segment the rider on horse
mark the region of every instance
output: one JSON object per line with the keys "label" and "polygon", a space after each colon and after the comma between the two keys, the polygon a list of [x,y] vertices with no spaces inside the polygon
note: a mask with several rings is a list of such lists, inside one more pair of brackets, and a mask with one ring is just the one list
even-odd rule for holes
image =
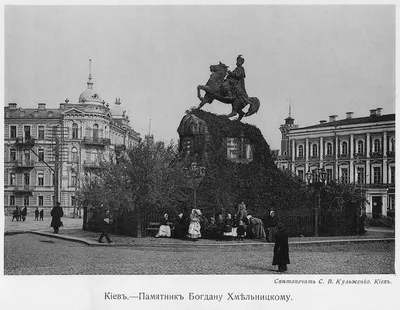
{"label": "rider on horse", "polygon": [[[245,88],[245,84],[244,80],[246,76],[245,74],[245,70],[243,66],[244,60],[240,54],[237,58],[236,67],[232,72],[228,70],[228,74],[224,82],[221,87],[227,97],[241,97],[248,98],[248,96]],[[236,90],[236,94],[233,94],[232,91],[234,89]]]}

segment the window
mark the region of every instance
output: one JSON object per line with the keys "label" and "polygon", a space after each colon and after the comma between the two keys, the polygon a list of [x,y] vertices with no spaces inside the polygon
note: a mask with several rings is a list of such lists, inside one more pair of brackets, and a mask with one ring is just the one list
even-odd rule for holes
{"label": "window", "polygon": [[318,153],[318,148],[317,144],[313,144],[312,147],[312,155],[313,157],[317,157]]}
{"label": "window", "polygon": [[357,183],[360,184],[364,184],[365,182],[365,178],[364,167],[358,167],[357,170]]}
{"label": "window", "polygon": [[24,206],[29,206],[29,196],[24,196]]}
{"label": "window", "polygon": [[364,152],[364,145],[363,141],[359,140],[357,143],[357,153],[359,154],[363,154]]}
{"label": "window", "polygon": [[327,183],[328,183],[332,182],[333,178],[333,170],[331,169],[326,169],[327,176],[326,174]]}
{"label": "window", "polygon": [[55,175],[56,174],[52,173],[52,186],[55,186]]}
{"label": "window", "polygon": [[298,177],[302,180],[304,180],[304,171],[302,170],[298,170]]}
{"label": "window", "polygon": [[38,186],[43,186],[44,184],[44,174],[41,170],[39,173],[38,171]]}
{"label": "window", "polygon": [[331,155],[333,154],[333,150],[332,143],[328,142],[330,143],[327,143],[327,155]]}
{"label": "window", "polygon": [[38,196],[38,206],[42,207],[44,205],[43,203],[44,199],[43,201],[43,196]]}
{"label": "window", "polygon": [[50,197],[52,197],[52,206],[56,205],[55,204],[55,196],[54,195]]}
{"label": "window", "polygon": [[25,163],[29,164],[30,162],[30,150],[24,150],[24,153]]}
{"label": "window", "polygon": [[15,126],[10,126],[10,137],[11,139],[15,139],[17,135],[17,127]]}
{"label": "window", "polygon": [[10,149],[10,161],[16,161],[16,149]]}
{"label": "window", "polygon": [[38,152],[38,160],[40,161],[44,161],[44,149],[39,149]]}
{"label": "window", "polygon": [[77,173],[73,170],[71,170],[71,186],[76,186],[77,184]]}
{"label": "window", "polygon": [[75,122],[72,126],[72,139],[78,139],[78,126]]}
{"label": "window", "polygon": [[28,173],[24,173],[24,185],[30,185],[30,174]]}
{"label": "window", "polygon": [[78,157],[77,148],[75,147],[73,147],[71,152],[72,154],[72,161],[74,162],[78,162]]}
{"label": "window", "polygon": [[24,136],[26,140],[31,138],[30,130],[30,126],[24,126]]}
{"label": "window", "polygon": [[395,195],[389,195],[389,207],[388,209],[392,211],[396,210],[395,209]]}
{"label": "window", "polygon": [[93,141],[96,142],[98,141],[99,137],[99,127],[96,123],[93,127]]}
{"label": "window", "polygon": [[342,150],[341,155],[347,155],[348,153],[348,145],[346,141],[342,142]]}
{"label": "window", "polygon": [[43,140],[44,138],[44,126],[38,126],[38,139],[39,139]]}
{"label": "window", "polygon": [[348,168],[341,168],[341,179],[343,183],[347,183],[349,182],[348,177]]}
{"label": "window", "polygon": [[373,167],[373,183],[377,184],[381,183],[381,168],[379,167]]}
{"label": "window", "polygon": [[298,157],[304,157],[304,149],[303,145],[299,145],[298,148]]}
{"label": "window", "polygon": [[391,138],[390,143],[390,151],[394,152],[395,150],[395,138]]}
{"label": "window", "polygon": [[15,206],[15,197],[16,196],[12,195],[8,197],[10,198],[9,202],[10,206]]}
{"label": "window", "polygon": [[373,148],[374,146],[373,152],[377,153],[381,152],[381,144],[379,139],[374,139]]}
{"label": "window", "polygon": [[395,184],[395,166],[391,166],[389,167],[390,169],[390,182],[391,184]]}
{"label": "window", "polygon": [[75,196],[71,196],[71,206],[75,207],[76,205],[76,197]]}
{"label": "window", "polygon": [[10,183],[8,184],[12,185],[16,185],[16,178],[15,173],[10,173]]}

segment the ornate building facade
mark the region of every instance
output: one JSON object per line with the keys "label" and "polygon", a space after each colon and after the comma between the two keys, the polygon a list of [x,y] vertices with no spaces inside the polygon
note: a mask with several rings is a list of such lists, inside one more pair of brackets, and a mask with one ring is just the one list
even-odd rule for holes
{"label": "ornate building facade", "polygon": [[56,200],[60,201],[66,215],[76,212],[75,198],[82,176],[98,168],[100,160],[109,160],[116,147],[128,148],[136,146],[140,141],[140,135],[131,128],[129,117],[123,109],[119,99],[110,107],[93,88],[91,73],[86,88],[82,91],[76,103],[70,103],[68,99],[57,108],[47,108],[45,103],[38,103],[38,108],[29,108],[17,107],[17,103],[10,103],[5,109],[4,136],[4,204],[6,213],[18,207],[27,206],[28,210],[44,209],[46,215]]}
{"label": "ornate building facade", "polygon": [[367,202],[365,206],[367,216],[377,218],[384,216],[394,216],[395,206],[395,114],[382,115],[381,108],[370,110],[370,116],[354,118],[352,112],[346,112],[346,118],[337,120],[337,115],[330,116],[328,121],[322,121],[318,124],[305,127],[298,127],[290,116],[285,120],[285,124],[280,127],[282,135],[281,153],[275,161],[280,169],[288,169],[306,182],[306,173],[318,168],[324,168],[327,173],[327,182],[332,181],[350,183],[356,183],[365,195]]}

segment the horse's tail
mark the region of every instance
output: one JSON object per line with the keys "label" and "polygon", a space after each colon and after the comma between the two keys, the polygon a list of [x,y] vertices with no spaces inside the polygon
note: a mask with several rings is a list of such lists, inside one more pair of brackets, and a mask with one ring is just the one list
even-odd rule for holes
{"label": "horse's tail", "polygon": [[251,102],[250,106],[247,113],[245,115],[246,117],[254,114],[258,112],[260,106],[260,102],[258,98],[256,97],[250,97],[249,99]]}

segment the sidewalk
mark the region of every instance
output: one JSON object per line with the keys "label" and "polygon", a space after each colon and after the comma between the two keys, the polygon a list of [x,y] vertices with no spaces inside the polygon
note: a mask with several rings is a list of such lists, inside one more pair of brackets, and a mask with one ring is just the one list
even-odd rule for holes
{"label": "sidewalk", "polygon": [[[205,239],[194,241],[169,238],[155,238],[151,237],[139,238],[117,235],[111,235],[112,243],[98,243],[99,233],[82,230],[83,219],[64,218],[62,219],[64,226],[60,228],[60,234],[54,234],[50,225],[51,217],[44,218],[44,221],[34,221],[34,217],[28,217],[25,222],[11,222],[11,217],[5,216],[5,235],[9,235],[21,233],[32,233],[44,236],[82,243],[91,246],[109,246],[160,247],[191,247],[214,246],[222,247],[239,246],[268,246],[272,247],[274,243],[268,243],[263,240],[246,239],[242,241],[220,241]],[[344,236],[322,237],[297,237],[289,238],[289,243],[291,246],[340,244],[354,242],[393,242],[395,239],[395,234],[393,229],[369,228],[364,236]]]}

